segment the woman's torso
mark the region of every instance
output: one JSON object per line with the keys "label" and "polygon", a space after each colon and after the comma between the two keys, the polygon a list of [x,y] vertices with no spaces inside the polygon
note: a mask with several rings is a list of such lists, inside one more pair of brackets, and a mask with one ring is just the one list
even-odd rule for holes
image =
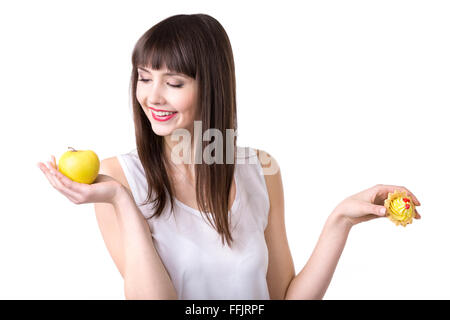
{"label": "woman's torso", "polygon": [[[231,248],[222,244],[220,236],[213,226],[209,225],[198,210],[195,200],[195,192],[192,187],[187,187],[188,182],[179,177],[175,179],[178,183],[175,187],[175,207],[171,214],[168,204],[161,216],[149,219],[153,212],[148,205],[138,206],[149,224],[155,246],[171,278],[180,299],[269,299],[266,277],[268,262],[268,253],[264,235],[270,205],[261,167],[253,149],[238,147],[238,154],[245,154],[254,163],[236,163],[234,177],[229,198],[230,220],[230,230],[234,241]],[[147,188],[144,171],[135,150],[117,157],[123,170],[122,179],[126,180],[124,184],[132,193],[137,204],[145,199]]]}

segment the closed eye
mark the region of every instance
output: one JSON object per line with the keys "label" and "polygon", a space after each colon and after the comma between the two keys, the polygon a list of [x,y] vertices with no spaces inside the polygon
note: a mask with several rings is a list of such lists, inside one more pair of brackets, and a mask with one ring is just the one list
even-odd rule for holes
{"label": "closed eye", "polygon": [[[183,87],[183,84],[174,85],[174,84],[167,83],[168,85],[172,87],[179,88]],[[150,79],[139,79],[137,80],[145,83],[147,83],[149,81],[153,81]]]}

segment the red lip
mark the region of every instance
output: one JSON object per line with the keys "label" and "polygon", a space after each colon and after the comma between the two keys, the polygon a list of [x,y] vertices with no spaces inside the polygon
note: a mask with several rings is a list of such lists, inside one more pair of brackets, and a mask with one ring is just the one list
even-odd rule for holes
{"label": "red lip", "polygon": [[153,112],[151,112],[153,119],[157,120],[158,121],[167,121],[176,116],[177,112],[170,114],[172,115],[162,116],[158,116]]}
{"label": "red lip", "polygon": [[177,112],[175,111],[167,110],[157,109],[150,107],[148,108],[151,109],[155,111],[166,112]]}

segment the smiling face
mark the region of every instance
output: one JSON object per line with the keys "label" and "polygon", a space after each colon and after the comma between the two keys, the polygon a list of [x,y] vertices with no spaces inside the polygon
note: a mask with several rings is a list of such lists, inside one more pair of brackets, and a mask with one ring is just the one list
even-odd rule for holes
{"label": "smiling face", "polygon": [[183,128],[192,132],[197,108],[198,81],[181,73],[170,72],[165,66],[159,70],[155,70],[148,67],[138,67],[138,80],[136,88],[136,97],[151,124],[153,132],[160,136],[168,136],[176,129]]}

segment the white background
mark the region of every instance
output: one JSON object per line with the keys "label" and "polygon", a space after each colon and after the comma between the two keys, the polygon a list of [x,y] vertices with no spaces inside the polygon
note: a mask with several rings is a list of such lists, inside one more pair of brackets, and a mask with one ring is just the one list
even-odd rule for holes
{"label": "white background", "polygon": [[0,3],[0,108],[2,152],[0,235],[0,299],[124,299],[122,279],[107,251],[97,226],[92,203],[76,206],[52,188],[35,164],[49,159],[52,154],[59,158],[69,147],[95,150],[101,159],[130,151],[136,145],[128,93],[131,70],[131,53],[136,40],[150,27],[171,15],[183,13],[207,13],[219,20],[229,35],[235,56],[238,105],[238,145],[263,149],[275,157],[281,166],[285,194],[287,234],[297,274],[309,258],[327,217],[338,203],[346,197],[378,183],[404,185],[416,194],[422,204],[419,210],[423,218],[404,228],[382,218],[358,225],[352,230],[325,299],[449,299],[450,273],[449,243],[450,237],[449,169],[450,43],[450,4],[445,1],[226,1],[10,1]]}

